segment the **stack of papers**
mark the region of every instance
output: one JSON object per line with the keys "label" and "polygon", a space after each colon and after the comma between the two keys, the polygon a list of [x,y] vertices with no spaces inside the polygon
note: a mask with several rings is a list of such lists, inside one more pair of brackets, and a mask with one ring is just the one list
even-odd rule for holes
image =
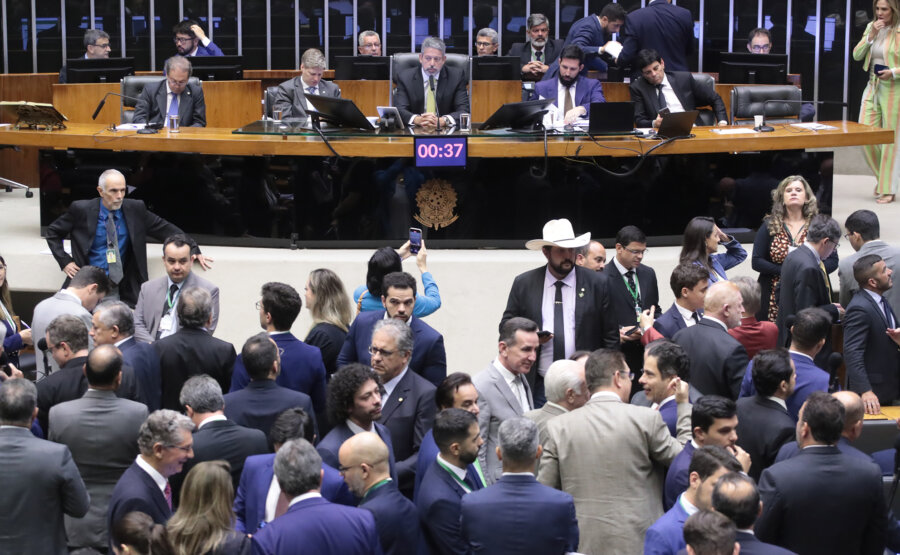
{"label": "stack of papers", "polygon": [[813,122],[806,122],[802,123],[795,123],[791,124],[792,126],[811,130],[832,130],[837,129],[836,127],[819,123]]}

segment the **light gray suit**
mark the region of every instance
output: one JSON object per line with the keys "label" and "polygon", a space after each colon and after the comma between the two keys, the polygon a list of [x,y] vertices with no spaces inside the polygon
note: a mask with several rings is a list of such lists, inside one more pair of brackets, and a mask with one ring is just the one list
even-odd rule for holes
{"label": "light gray suit", "polygon": [[[479,394],[478,403],[479,410],[478,421],[481,435],[484,440],[478,456],[482,471],[486,481],[486,485],[490,485],[499,480],[502,474],[502,466],[496,454],[496,448],[499,444],[499,425],[507,419],[525,415],[521,404],[516,394],[512,391],[499,371],[492,364],[475,376],[472,381]],[[523,375],[523,380],[530,403],[532,394]]]}
{"label": "light gray suit", "polygon": [[65,517],[65,528],[68,535],[68,545],[74,547],[108,547],[107,513],[110,496],[119,478],[134,461],[138,453],[137,440],[140,427],[148,415],[147,407],[140,403],[117,397],[114,392],[89,389],[82,398],[58,404],[49,410],[50,440],[68,446],[90,496],[90,507],[86,516],[80,519]]}
{"label": "light gray suit", "polygon": [[[282,109],[282,118],[307,118],[307,101],[304,95],[307,91],[303,89],[303,85],[300,75],[290,80],[281,83],[276,90],[274,101],[274,109]],[[336,84],[321,79],[318,85],[318,95],[339,98],[341,94],[340,88]]]}
{"label": "light gray suit", "polygon": [[[92,314],[85,309],[77,298],[63,291],[59,291],[51,297],[43,300],[35,306],[32,322],[32,335],[36,346],[40,339],[45,337],[46,329],[55,318],[62,315],[73,315],[80,318],[85,324],[89,332],[92,327]],[[51,367],[51,373],[60,369],[48,352],[47,359]],[[38,370],[42,370],[41,354],[38,354]],[[89,349],[93,348],[93,340],[89,335]]]}
{"label": "light gray suit", "polygon": [[[865,242],[858,252],[839,260],[840,300],[841,305],[846,308],[852,299],[855,292],[859,290],[859,286],[853,276],[853,264],[860,256],[872,254],[879,255],[885,260],[887,267],[891,269],[900,279],[900,274],[896,273],[900,270],[900,248],[892,246],[879,239]],[[888,290],[884,295],[896,315],[900,313],[900,284]]]}
{"label": "light gray suit", "polygon": [[[139,341],[150,343],[156,341],[156,337],[163,311],[163,305],[166,301],[169,286],[167,275],[143,283],[142,285],[134,312],[135,338]],[[208,330],[210,334],[214,334],[219,315],[219,287],[197,275],[193,271],[185,278],[180,289],[187,287],[199,287],[208,290],[212,298],[212,323]],[[177,316],[176,318],[174,331],[178,329]],[[173,307],[173,316],[175,316],[177,305]]]}
{"label": "light gray suit", "polygon": [[527,412],[524,416],[535,422],[538,429],[542,446],[546,439],[546,434],[547,422],[554,417],[566,413],[566,410],[559,406],[548,402],[543,407]]}
{"label": "light gray suit", "polygon": [[614,553],[618,555],[641,554],[646,531],[663,513],[662,501],[663,467],[668,465],[690,438],[690,404],[678,404],[678,438],[673,438],[658,412],[648,408],[627,404],[605,395],[593,398],[583,407],[551,419],[547,424],[547,440],[544,446],[538,479],[541,483],[564,491],[573,496],[580,530],[579,552],[587,554]]}
{"label": "light gray suit", "polygon": [[68,553],[63,518],[64,514],[80,518],[87,513],[90,501],[88,494],[68,447],[34,437],[29,429],[12,426],[0,428],[0,467],[4,478],[0,494],[0,552],[14,554],[64,555]]}

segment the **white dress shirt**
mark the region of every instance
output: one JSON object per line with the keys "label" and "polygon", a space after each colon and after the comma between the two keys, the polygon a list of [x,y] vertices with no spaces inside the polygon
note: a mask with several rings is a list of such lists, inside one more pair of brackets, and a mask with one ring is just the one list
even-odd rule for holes
{"label": "white dress shirt", "polygon": [[674,113],[677,112],[683,112],[684,108],[677,96],[673,88],[670,84],[665,73],[662,83],[662,91],[665,98],[667,106],[670,112]]}
{"label": "white dress shirt", "polygon": [[391,394],[394,390],[401,379],[405,376],[408,371],[408,365],[396,376],[387,382],[383,384],[384,392],[382,396],[382,407],[386,406],[387,401]]}
{"label": "white dress shirt", "polygon": [[516,378],[518,375],[511,372],[505,368],[498,358],[495,358],[492,364],[502,376],[513,395],[518,398],[522,408],[522,414],[532,410],[532,403],[529,399],[528,395],[522,383],[524,375],[521,380]]}
{"label": "white dress shirt", "polygon": [[165,491],[167,483],[167,479],[159,473],[159,472],[143,459],[141,455],[136,456],[136,464],[150,476],[165,497]]}
{"label": "white dress shirt", "polygon": [[[561,280],[564,284],[562,291],[565,339],[565,357],[570,356],[575,350],[575,329],[576,273],[574,269],[565,277]],[[545,277],[542,301],[542,329],[550,332],[554,331],[554,307],[556,291],[555,283],[558,279],[550,273],[549,268],[545,270]],[[553,360],[553,340],[542,345],[539,363],[539,375],[544,376]]]}
{"label": "white dress shirt", "polygon": [[698,322],[694,320],[693,316],[695,313],[683,307],[676,302],[675,305],[680,315],[683,319],[686,327],[691,327],[697,324]]}

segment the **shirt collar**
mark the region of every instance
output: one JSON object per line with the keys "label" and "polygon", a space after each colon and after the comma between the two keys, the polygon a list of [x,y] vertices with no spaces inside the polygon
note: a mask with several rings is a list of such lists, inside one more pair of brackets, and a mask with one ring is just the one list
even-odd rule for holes
{"label": "shirt collar", "polygon": [[688,501],[684,493],[679,496],[678,502],[682,505],[681,506],[689,516],[699,511],[698,507],[697,507]]}
{"label": "shirt collar", "polygon": [[143,457],[139,454],[136,458],[136,464],[143,470],[149,474],[161,491],[164,491],[167,483],[167,479],[159,473],[159,472],[143,459]]}
{"label": "shirt collar", "polygon": [[361,427],[348,418],[345,421],[348,427],[354,435],[364,432],[374,432],[375,430],[374,426],[374,422],[371,424],[370,429],[367,430]]}
{"label": "shirt collar", "polygon": [[664,72],[664,77],[661,83],[659,84],[663,85],[663,88],[671,88],[671,86],[668,80],[667,75],[666,76]]}
{"label": "shirt collar", "polygon": [[516,379],[517,375],[510,371],[500,362],[499,357],[498,357],[493,360],[493,365],[498,371],[505,380],[507,384],[511,386]]}
{"label": "shirt collar", "polygon": [[692,319],[695,313],[683,307],[676,302],[675,305],[679,313],[685,320]]}
{"label": "shirt collar", "polygon": [[766,398],[779,404],[785,411],[789,410],[787,408],[786,402],[785,400],[775,396],[768,396]]}
{"label": "shirt collar", "polygon": [[868,289],[862,289],[865,291],[869,294],[876,303],[880,305],[882,301],[883,297],[882,295],[876,292],[872,291]]}
{"label": "shirt collar", "polygon": [[[615,254],[612,258],[613,263],[616,268],[622,276],[626,276],[625,275],[629,270],[622,265],[618,260]],[[636,270],[635,273],[636,275]]]}
{"label": "shirt collar", "polygon": [[[410,327],[414,317],[411,314],[410,317],[406,322],[406,323]],[[390,317],[385,309],[383,317],[383,320],[386,320],[390,318]]]}
{"label": "shirt collar", "polygon": [[198,430],[208,423],[218,421],[226,421],[227,419],[224,414],[215,414],[205,419],[198,424],[197,428]]}
{"label": "shirt collar", "polygon": [[421,68],[421,72],[423,76],[424,86],[428,87],[429,83],[429,77],[433,77],[436,83],[438,82],[441,71],[437,71],[439,72],[433,76],[425,72],[424,68]]}
{"label": "shirt collar", "polygon": [[534,473],[530,472],[502,472],[502,476],[525,476],[534,477]]}
{"label": "shirt collar", "polygon": [[408,370],[408,364],[399,374],[387,382],[383,384],[383,386],[386,392],[386,397],[389,397],[399,382],[406,374]]}
{"label": "shirt collar", "polygon": [[814,361],[813,357],[810,356],[804,353],[794,350],[789,350],[789,354],[793,354],[804,357],[810,361]]}
{"label": "shirt collar", "polygon": [[133,336],[129,336],[115,343],[114,346],[118,348],[119,347],[125,342],[129,340]]}
{"label": "shirt collar", "polygon": [[[311,85],[307,84],[301,75],[300,79],[302,86],[304,92],[308,91],[308,90]],[[317,91],[319,87],[319,86],[318,85],[314,87]]]}
{"label": "shirt collar", "polygon": [[708,315],[704,315],[701,319],[707,319],[716,323],[722,327],[726,332],[728,331],[728,327],[725,323],[718,319]]}
{"label": "shirt collar", "polygon": [[173,282],[171,278],[167,275],[167,291],[170,290],[172,285],[176,285],[179,291],[182,287],[187,279],[187,275],[183,281],[179,283],[177,283]]}
{"label": "shirt collar", "polygon": [[312,491],[305,493],[291,499],[288,506],[290,507],[297,503],[298,503],[307,499],[316,498],[320,498],[322,497],[319,491]]}
{"label": "shirt collar", "polygon": [[613,399],[619,402],[623,402],[622,401],[618,394],[611,391],[607,391],[598,391],[591,395],[590,400],[605,398]]}
{"label": "shirt collar", "polygon": [[62,293],[71,297],[77,300],[80,305],[82,303],[80,298],[74,293],[73,292],[68,290],[69,289],[62,289],[61,291]]}
{"label": "shirt collar", "polygon": [[281,335],[290,334],[290,330],[285,330],[287,331],[275,331],[267,332],[269,336]]}
{"label": "shirt collar", "polygon": [[[166,81],[166,85],[167,95],[174,93],[173,92],[168,83],[168,81]],[[178,95],[176,96],[181,96],[179,95]]]}
{"label": "shirt collar", "polygon": [[562,281],[566,285],[573,288],[576,286],[576,272],[574,268],[563,279],[559,280],[551,274],[548,265],[545,271],[545,275],[544,288],[546,289],[555,286],[556,281]]}
{"label": "shirt collar", "polygon": [[466,469],[457,466],[449,462],[442,458],[440,454],[437,455],[437,460],[441,462],[444,466],[454,473],[459,479],[464,481],[466,478]]}
{"label": "shirt collar", "polygon": [[565,412],[569,412],[569,410],[561,405],[553,402],[552,401],[548,401],[544,404],[550,406],[555,407]]}
{"label": "shirt collar", "polygon": [[813,252],[816,257],[817,260],[821,260],[819,253],[813,245],[808,241],[804,241],[803,245]]}
{"label": "shirt collar", "polygon": [[651,408],[659,409],[668,403],[675,400],[675,396],[674,394],[669,396],[664,399],[659,403],[652,403]]}

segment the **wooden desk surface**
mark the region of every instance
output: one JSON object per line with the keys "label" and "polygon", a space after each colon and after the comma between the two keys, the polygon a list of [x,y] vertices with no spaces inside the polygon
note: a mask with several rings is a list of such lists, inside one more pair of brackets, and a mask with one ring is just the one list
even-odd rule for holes
{"label": "wooden desk surface", "polygon": [[865,420],[900,420],[900,406],[881,406],[881,413],[877,415],[865,415]]}

